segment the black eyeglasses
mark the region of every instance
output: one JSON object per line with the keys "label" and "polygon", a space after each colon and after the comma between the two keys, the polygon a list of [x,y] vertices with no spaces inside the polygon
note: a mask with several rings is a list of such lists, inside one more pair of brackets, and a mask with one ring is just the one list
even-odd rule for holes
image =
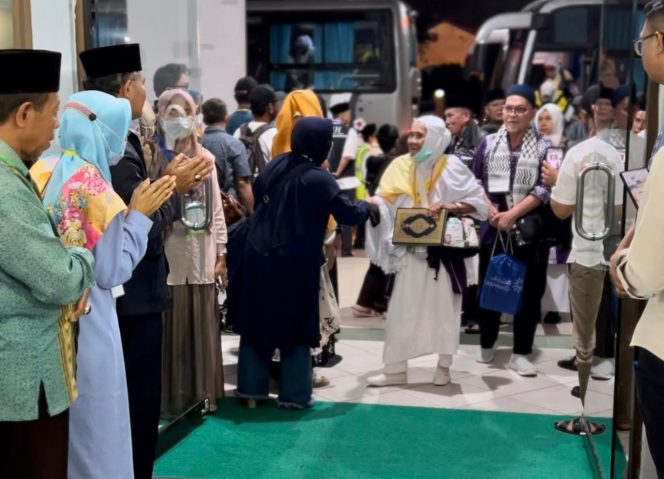
{"label": "black eyeglasses", "polygon": [[503,108],[503,112],[507,115],[508,115],[513,113],[519,116],[525,115],[530,109],[528,107],[521,105],[516,106],[508,105],[504,105]]}
{"label": "black eyeglasses", "polygon": [[638,56],[642,56],[644,42],[648,39],[652,38],[656,36],[661,33],[658,31],[657,31],[638,39],[633,42],[635,52]]}

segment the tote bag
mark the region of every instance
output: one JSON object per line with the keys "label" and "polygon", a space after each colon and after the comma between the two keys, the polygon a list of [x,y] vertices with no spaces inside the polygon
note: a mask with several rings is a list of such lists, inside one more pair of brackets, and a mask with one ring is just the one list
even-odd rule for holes
{"label": "tote bag", "polygon": [[321,266],[320,273],[319,302],[320,329],[321,337],[320,347],[326,346],[332,335],[339,331],[341,323],[341,313],[329,274],[327,264],[327,262]]}
{"label": "tote bag", "polygon": [[[502,233],[498,232],[493,248],[492,254],[482,287],[480,299],[480,306],[484,309],[515,315],[521,310],[523,298],[523,292],[526,270],[526,266],[520,261],[514,257],[511,242],[511,236],[508,237],[507,247],[503,240]],[[504,253],[495,255],[495,249],[498,241],[502,244]]]}

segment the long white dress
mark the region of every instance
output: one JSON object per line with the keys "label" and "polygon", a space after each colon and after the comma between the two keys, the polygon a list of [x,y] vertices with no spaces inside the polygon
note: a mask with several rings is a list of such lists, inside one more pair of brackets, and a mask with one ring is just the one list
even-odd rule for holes
{"label": "long white dress", "polygon": [[[394,287],[387,312],[386,334],[383,361],[387,366],[420,356],[435,353],[449,355],[455,354],[458,350],[462,296],[453,292],[450,278],[443,266],[435,280],[435,271],[426,263],[426,252],[422,255],[409,251],[405,248],[384,246],[391,242],[392,231],[397,208],[404,207],[427,207],[435,202],[451,203],[461,202],[474,206],[477,211],[471,215],[478,220],[485,220],[488,214],[488,206],[482,189],[471,172],[457,157],[449,156],[445,169],[423,204],[414,205],[410,196],[402,195],[390,203],[385,200],[384,216],[389,215],[389,228],[382,221],[383,227],[375,229],[370,236],[370,253],[378,266],[397,271]],[[391,267],[385,263],[388,253],[391,257]],[[383,238],[376,238],[380,233]],[[384,247],[373,247],[379,244]]]}

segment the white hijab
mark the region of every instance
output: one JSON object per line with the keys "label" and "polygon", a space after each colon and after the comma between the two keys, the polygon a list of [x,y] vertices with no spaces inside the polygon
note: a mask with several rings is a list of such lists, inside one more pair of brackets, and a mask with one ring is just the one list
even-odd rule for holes
{"label": "white hijab", "polygon": [[560,107],[552,103],[546,103],[538,111],[535,118],[535,122],[536,128],[538,128],[540,115],[545,111],[548,112],[552,119],[553,127],[553,131],[550,135],[546,135],[551,141],[554,147],[558,147],[560,145],[564,131],[564,122],[563,113]]}
{"label": "white hijab", "polygon": [[452,140],[452,136],[442,119],[433,115],[425,115],[414,120],[413,124],[418,123],[423,124],[427,130],[422,150],[427,150],[432,152],[430,156],[425,160],[416,164],[415,173],[416,185],[422,204],[417,206],[425,207],[429,207],[429,200],[426,188],[426,181],[432,174],[434,165],[438,161],[450,144]]}

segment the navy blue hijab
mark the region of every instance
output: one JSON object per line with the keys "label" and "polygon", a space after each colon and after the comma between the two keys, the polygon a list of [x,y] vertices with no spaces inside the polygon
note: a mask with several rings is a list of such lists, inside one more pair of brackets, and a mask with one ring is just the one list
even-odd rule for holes
{"label": "navy blue hijab", "polygon": [[253,186],[257,207],[252,219],[248,238],[252,246],[261,254],[268,255],[278,248],[291,244],[308,235],[321,235],[321,248],[331,200],[340,193],[339,188],[331,174],[319,166],[327,159],[331,149],[333,128],[330,120],[317,117],[302,117],[292,131],[291,142],[292,151],[278,156],[267,165],[257,178]]}

